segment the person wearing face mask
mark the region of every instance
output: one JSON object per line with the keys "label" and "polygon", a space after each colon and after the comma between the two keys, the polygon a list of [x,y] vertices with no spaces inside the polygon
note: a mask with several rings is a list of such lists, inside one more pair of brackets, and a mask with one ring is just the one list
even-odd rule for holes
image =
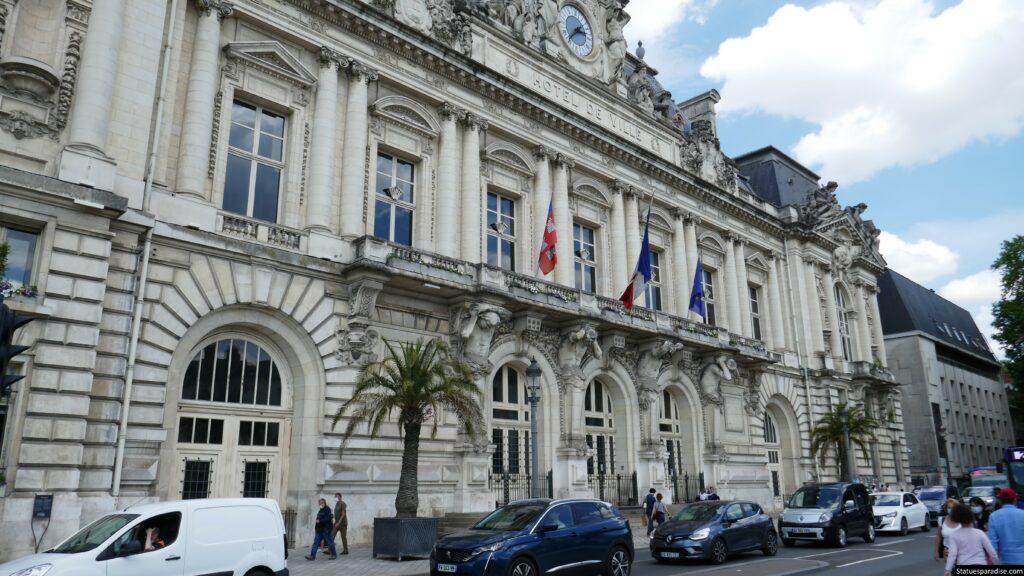
{"label": "person wearing face mask", "polygon": [[990,512],[986,507],[984,502],[980,497],[974,496],[969,501],[969,505],[974,516],[974,527],[982,531],[986,531]]}
{"label": "person wearing face mask", "polygon": [[939,514],[938,523],[940,529],[937,531],[934,558],[935,562],[946,558],[947,554],[947,546],[945,542],[952,534],[961,528],[960,524],[956,522],[952,516],[952,512],[959,503],[955,499],[951,498],[946,501]]}

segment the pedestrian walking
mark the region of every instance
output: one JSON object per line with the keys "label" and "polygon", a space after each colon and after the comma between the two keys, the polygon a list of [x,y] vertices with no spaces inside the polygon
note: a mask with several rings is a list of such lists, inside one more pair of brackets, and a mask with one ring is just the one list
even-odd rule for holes
{"label": "pedestrian walking", "polygon": [[650,536],[654,529],[653,515],[654,511],[654,506],[656,502],[656,489],[651,487],[644,501],[644,507],[645,521],[647,528],[647,535]]}
{"label": "pedestrian walking", "polygon": [[341,555],[345,555],[349,554],[347,539],[348,518],[347,515],[347,505],[344,501],[340,492],[335,494],[336,503],[334,509],[334,527],[331,536],[332,544],[340,533],[342,544],[342,548]]}
{"label": "pedestrian walking", "polygon": [[991,513],[988,520],[988,537],[1000,560],[1004,564],[1024,564],[1024,511],[1016,507],[1017,495],[1015,491],[1010,488],[1001,488],[997,494],[997,499],[1002,505],[999,509]]}
{"label": "pedestrian walking", "polygon": [[939,529],[936,534],[934,560],[939,561],[947,557],[947,549],[946,540],[955,532],[961,528],[961,525],[954,520],[951,513],[958,502],[954,499],[950,498],[945,503],[939,513],[938,520]]}
{"label": "pedestrian walking", "polygon": [[315,538],[309,555],[305,556],[305,560],[315,560],[317,551],[321,543],[327,539],[329,550],[331,554],[330,559],[334,561],[337,557],[336,550],[331,535],[331,529],[333,525],[332,511],[328,506],[326,500],[322,498],[318,500],[320,507],[317,514],[315,524]]}
{"label": "pedestrian walking", "polygon": [[977,496],[970,498],[969,503],[971,511],[974,516],[974,527],[983,531],[987,531],[987,527],[989,516],[991,512],[986,507],[984,500]]}
{"label": "pedestrian walking", "polygon": [[975,519],[971,509],[963,504],[958,503],[953,508],[950,518],[962,527],[951,533],[945,540],[948,552],[945,565],[945,576],[951,576],[955,566],[983,566],[999,564],[999,559],[995,549],[984,532],[973,527]]}
{"label": "pedestrian walking", "polygon": [[657,523],[658,526],[667,521],[668,515],[668,511],[666,506],[663,501],[663,495],[659,492],[656,496],[656,500],[653,507],[653,514],[652,521]]}

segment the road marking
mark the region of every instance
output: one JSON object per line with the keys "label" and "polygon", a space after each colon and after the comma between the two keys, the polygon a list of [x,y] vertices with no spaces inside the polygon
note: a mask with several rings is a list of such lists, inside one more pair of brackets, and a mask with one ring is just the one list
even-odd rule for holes
{"label": "road marking", "polygon": [[840,568],[844,567],[877,560],[898,556],[904,554],[899,551],[888,551],[893,553],[887,555],[874,558],[865,559],[835,566],[836,568]]}
{"label": "road marking", "polygon": [[814,554],[798,557],[794,559],[805,559],[814,557],[834,554],[851,552],[853,550],[845,549],[842,549],[834,551]]}
{"label": "road marking", "polygon": [[873,545],[876,547],[887,546],[895,544],[907,542],[911,542],[915,540],[914,538],[905,538],[907,539],[902,539],[889,542],[877,543]]}

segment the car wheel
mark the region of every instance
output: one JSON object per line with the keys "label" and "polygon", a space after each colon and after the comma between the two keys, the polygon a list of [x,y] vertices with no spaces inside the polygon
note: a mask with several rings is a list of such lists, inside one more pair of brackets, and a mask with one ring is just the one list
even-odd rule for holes
{"label": "car wheel", "polygon": [[712,544],[710,555],[710,559],[713,564],[722,564],[728,559],[728,550],[725,541],[719,537]]}
{"label": "car wheel", "polygon": [[930,523],[927,518],[926,518],[922,526],[921,525],[921,530],[924,532],[929,532],[931,528],[931,527]]}
{"label": "car wheel", "polygon": [[868,527],[864,535],[864,541],[868,543],[873,543],[876,539],[876,532],[875,528],[873,524],[869,523]]}
{"label": "car wheel", "polygon": [[508,576],[537,576],[537,572],[532,562],[526,558],[518,558],[512,562],[508,570]]}
{"label": "car wheel", "polygon": [[778,536],[774,530],[768,530],[766,534],[762,551],[765,556],[771,557],[776,555],[778,551]]}
{"label": "car wheel", "polygon": [[909,532],[909,527],[907,519],[903,518],[900,525],[900,536],[906,536]]}
{"label": "car wheel", "polygon": [[629,576],[631,564],[628,552],[623,547],[616,547],[611,550],[607,564],[607,576]]}
{"label": "car wheel", "polygon": [[783,538],[782,541],[783,546],[788,547],[795,547],[796,543],[795,539],[791,539]]}
{"label": "car wheel", "polygon": [[848,543],[847,538],[847,534],[845,526],[838,526],[836,529],[836,533],[834,539],[834,544],[841,548],[845,548]]}

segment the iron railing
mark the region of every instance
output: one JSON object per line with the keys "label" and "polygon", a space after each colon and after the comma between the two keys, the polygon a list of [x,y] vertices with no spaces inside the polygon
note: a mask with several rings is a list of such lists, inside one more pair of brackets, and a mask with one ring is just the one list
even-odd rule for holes
{"label": "iron railing", "polygon": [[700,493],[705,489],[704,478],[704,473],[701,472],[693,476],[686,472],[681,476],[677,474],[671,474],[670,479],[673,490],[674,501],[678,503],[685,502],[693,502],[699,500]]}
{"label": "iron railing", "polygon": [[[498,473],[492,472],[489,477],[489,488],[495,495],[495,502],[496,508],[517,500],[528,499],[532,497],[532,473],[512,473],[502,472]],[[545,478],[541,478],[540,489],[540,498],[553,498],[553,480],[551,471],[548,471]]]}
{"label": "iron railing", "polygon": [[297,512],[293,510],[283,510],[282,513],[286,535],[287,547],[290,549],[294,548],[296,543],[296,526]]}
{"label": "iron railing", "polygon": [[591,488],[597,498],[610,502],[618,506],[639,506],[637,476],[635,472],[629,475],[594,474],[590,476],[588,480]]}

